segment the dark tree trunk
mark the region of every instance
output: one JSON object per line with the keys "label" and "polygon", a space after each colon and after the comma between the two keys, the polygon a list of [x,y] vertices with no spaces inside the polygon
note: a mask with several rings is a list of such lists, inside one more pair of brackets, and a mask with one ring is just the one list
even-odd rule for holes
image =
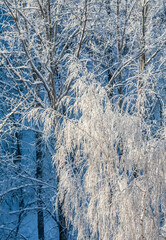
{"label": "dark tree trunk", "polygon": [[[43,210],[42,193],[42,184],[40,183],[38,184],[37,195],[37,208],[38,206],[37,214],[38,232],[38,239],[40,240],[44,240],[44,215]],[[41,134],[37,132],[36,133],[36,178],[41,181],[42,181],[43,165],[42,146],[42,141]]]}
{"label": "dark tree trunk", "polygon": [[59,221],[59,240],[67,240],[68,238],[68,233],[66,225],[66,223],[62,209],[60,202],[58,207]]}
{"label": "dark tree trunk", "polygon": [[[121,54],[122,44],[122,40],[120,40],[121,36],[120,38],[120,22],[119,18],[120,12],[120,1],[118,0],[116,1],[117,7],[117,53],[119,64],[120,66],[121,64],[121,56],[122,52]],[[118,86],[119,84],[118,88],[119,102],[119,109],[121,112],[122,106],[122,96],[123,92],[122,85],[122,75],[120,72],[118,79]]]}
{"label": "dark tree trunk", "polygon": [[142,9],[142,44],[141,42],[142,46],[142,53],[141,58],[140,71],[143,72],[144,72],[145,68],[145,63],[146,59],[145,52],[145,30],[146,32],[145,28],[146,22],[147,6],[145,0],[144,1]]}
{"label": "dark tree trunk", "polygon": [[[23,191],[23,189],[21,188],[18,193],[19,199],[19,211],[20,211],[18,216],[18,220],[15,234],[15,238],[16,240],[19,232],[19,231],[22,218],[22,211],[21,211],[24,207]],[[16,156],[14,162],[17,165],[18,169],[18,173],[22,172],[21,171],[21,151],[20,140],[20,136],[18,132],[16,131],[15,135],[16,137],[16,145],[17,143],[16,150]]]}

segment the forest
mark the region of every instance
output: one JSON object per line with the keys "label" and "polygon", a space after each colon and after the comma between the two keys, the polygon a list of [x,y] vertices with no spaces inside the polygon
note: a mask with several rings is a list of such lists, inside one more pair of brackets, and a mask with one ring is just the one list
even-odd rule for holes
{"label": "forest", "polygon": [[0,240],[166,240],[166,76],[166,0],[0,0]]}

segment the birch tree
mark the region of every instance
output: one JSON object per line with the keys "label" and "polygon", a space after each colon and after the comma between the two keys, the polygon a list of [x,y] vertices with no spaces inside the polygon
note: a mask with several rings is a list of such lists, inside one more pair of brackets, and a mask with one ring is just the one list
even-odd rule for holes
{"label": "birch tree", "polygon": [[[162,57],[161,49],[165,50],[165,42],[164,35],[156,35],[156,45],[152,33],[157,31],[155,21],[159,21],[160,11],[158,2],[151,1],[149,2],[139,2],[135,3],[131,15],[131,20],[129,23],[129,32],[131,25],[135,26],[136,34],[140,34],[138,39],[134,37],[132,47],[128,49],[129,53],[135,55],[130,60],[125,62],[127,55],[122,56],[122,62],[119,68],[114,72],[110,82],[116,90],[116,78],[128,69],[132,75],[122,78],[125,83],[123,87],[129,89],[123,97],[123,112],[119,112],[119,105],[117,108],[113,99],[114,106],[113,110],[105,90],[101,85],[94,81],[94,78],[83,65],[77,76],[77,81],[73,88],[75,95],[73,106],[68,105],[69,112],[64,116],[60,116],[63,120],[62,127],[58,137],[59,141],[59,145],[55,159],[56,165],[58,161],[60,183],[59,184],[59,193],[64,204],[63,208],[68,221],[73,223],[74,229],[78,234],[76,239],[165,239],[165,233],[163,229],[165,216],[165,198],[163,193],[165,192],[165,135],[164,104],[162,101],[162,117],[157,123],[151,119],[152,114],[157,120],[158,117],[154,109],[157,105],[155,99],[161,99],[162,91],[156,91],[158,83],[163,87],[160,77],[163,71],[161,67],[158,72],[154,72],[155,66],[159,66],[158,61],[163,65],[166,61]],[[116,15],[119,19],[120,13],[120,2],[117,1],[116,7],[117,11]],[[118,150],[121,139],[123,144],[121,157],[120,159]],[[139,28],[137,30],[133,19],[136,15]],[[115,29],[119,33],[119,23]],[[111,2],[109,9],[107,4],[107,11],[112,8]],[[132,30],[129,35],[132,40],[132,34]],[[55,132],[56,136],[58,131],[56,128]],[[160,31],[164,33],[161,26]],[[153,9],[158,10],[153,13]]]}
{"label": "birch tree", "polygon": [[[62,129],[59,135],[59,143],[57,152],[55,158],[55,162],[58,161],[59,189],[60,199],[64,203],[63,207],[67,220],[71,222],[78,233],[77,239],[163,239],[164,237],[162,228],[165,216],[165,167],[165,136],[164,129],[160,129],[160,135],[155,139],[151,134],[151,125],[148,125],[144,119],[136,114],[131,115],[126,112],[122,115],[118,111],[113,111],[109,100],[106,93],[103,88],[95,83],[87,83],[86,79],[82,79],[76,83],[76,100],[72,107],[69,107],[68,117],[63,117]],[[119,162],[119,154],[117,150],[120,136],[123,140],[123,153]],[[132,173],[137,165],[137,177]],[[75,117],[73,118],[73,113],[74,111]],[[142,133],[146,131],[146,135]]]}

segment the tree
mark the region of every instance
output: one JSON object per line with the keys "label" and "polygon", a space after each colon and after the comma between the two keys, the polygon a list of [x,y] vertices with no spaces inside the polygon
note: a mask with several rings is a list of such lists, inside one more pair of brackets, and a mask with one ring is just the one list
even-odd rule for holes
{"label": "tree", "polygon": [[[0,130],[3,135],[1,142],[2,148],[7,149],[5,139],[17,146],[17,154],[21,152],[21,174],[19,170],[14,178],[21,182],[20,178],[27,179],[24,188],[32,184],[34,189],[30,191],[37,205],[27,205],[35,207],[38,218],[38,238],[45,239],[44,213],[46,210],[58,225],[61,240],[70,238],[66,224],[75,231],[77,239],[134,239],[148,237],[155,239],[161,235],[165,217],[165,209],[163,205],[164,199],[162,192],[165,188],[164,178],[164,146],[165,142],[164,129],[165,124],[164,115],[165,101],[163,97],[164,90],[163,83],[165,79],[164,73],[165,29],[164,1],[140,1],[121,0],[105,1],[84,0],[64,1],[43,0],[27,1],[1,0],[2,23],[1,28],[1,38],[2,46],[0,51],[2,62],[3,73],[6,77],[1,80],[1,105],[5,106],[1,114]],[[47,192],[44,187],[50,187],[50,195],[55,194],[54,180],[46,181],[47,172],[46,161],[51,162],[51,156],[55,156],[55,165],[58,175],[54,172],[51,176],[56,179],[56,210],[58,214],[52,214],[53,210],[51,204],[47,205]],[[26,131],[29,131],[29,137],[34,144],[33,153],[30,157],[36,161],[29,161],[26,167],[23,166],[23,160],[26,155],[22,142],[26,137]],[[26,172],[29,166],[36,171]],[[17,221],[22,210],[20,205]],[[5,187],[2,178],[1,185]],[[17,189],[23,186],[18,184]],[[130,224],[126,217],[130,218]],[[9,160],[11,155],[7,154]]]}
{"label": "tree", "polygon": [[[125,60],[128,55],[121,54],[122,62],[112,75],[109,81],[109,87],[113,88],[113,92],[109,96],[114,104],[114,109],[112,107],[106,93],[101,85],[94,81],[95,75],[90,74],[83,64],[77,76],[77,81],[73,87],[73,105],[69,101],[68,110],[65,116],[61,116],[63,120],[62,126],[59,136],[59,147],[56,154],[55,161],[58,161],[60,182],[59,187],[59,191],[61,199],[64,203],[64,210],[67,220],[73,223],[74,230],[78,232],[77,239],[163,239],[164,237],[162,228],[164,223],[165,215],[165,208],[164,206],[165,198],[163,194],[165,190],[165,172],[163,167],[165,163],[165,135],[163,126],[165,126],[164,111],[159,117],[154,108],[160,108],[161,92],[157,90],[158,83],[162,88],[162,82],[160,77],[163,71],[162,69],[156,72],[155,69],[159,62],[163,64],[161,49],[164,49],[165,41],[158,34],[156,44],[152,35],[156,27],[153,22],[160,21],[159,14],[161,14],[160,9],[157,2],[152,1],[144,3],[138,8],[136,3],[132,7],[132,12],[129,24],[129,31],[133,22],[133,16],[142,16],[143,20],[140,25],[141,34],[140,41],[135,38],[131,47],[127,51],[135,55],[129,60]],[[123,105],[123,112],[120,112],[113,97],[119,97],[119,91],[116,92],[116,88],[121,87],[118,83],[123,84],[123,89],[126,89],[126,93],[123,97],[123,104],[119,104],[121,109]],[[122,138],[123,152],[120,159],[118,149]],[[147,3],[149,9],[155,10],[155,12],[148,10],[148,23],[145,19]],[[116,81],[116,78],[124,72],[123,82]],[[119,16],[120,3],[117,1],[117,16]],[[103,49],[105,43],[101,35],[100,48],[103,40]],[[130,35],[126,33],[131,40],[133,31],[130,31]],[[102,63],[98,67],[98,71],[101,71]],[[112,10],[107,7],[107,12]],[[138,15],[137,9],[141,9]],[[128,76],[125,71],[130,72]],[[130,45],[131,41],[125,44]],[[160,30],[162,33],[162,25]]]}
{"label": "tree", "polygon": [[[77,239],[155,239],[162,238],[163,214],[165,210],[164,204],[165,200],[164,194],[165,190],[165,135],[161,128],[160,138],[154,138],[151,133],[151,125],[148,125],[145,120],[136,113],[132,115],[126,112],[122,114],[117,111],[113,111],[109,100],[106,93],[101,86],[96,83],[88,83],[81,79],[75,86],[77,90],[76,99],[66,118],[63,116],[62,131],[59,135],[59,146],[56,154],[55,161],[58,161],[59,185],[59,193],[64,204],[63,209],[68,220],[72,222],[74,230],[78,231]],[[120,136],[123,140],[123,154],[119,162],[119,154],[117,150]],[[136,165],[138,170],[136,179],[133,173]]]}
{"label": "tree", "polygon": [[[74,79],[72,75],[72,62],[79,57],[83,41],[86,24],[87,1],[78,4],[76,0],[69,8],[66,4],[60,1],[11,1],[6,0],[0,1],[2,16],[2,22],[1,27],[2,31],[1,38],[2,45],[0,53],[3,61],[2,68],[7,70],[7,79],[0,80],[3,87],[10,89],[10,95],[3,93],[2,96],[8,104],[9,113],[4,111],[0,127],[2,133],[6,127],[9,137],[15,135],[16,129],[11,119],[19,114],[22,120],[17,120],[18,128],[26,137],[25,131],[29,131],[29,138],[36,139],[36,154],[31,156],[36,159],[36,177],[29,177],[34,174],[33,171],[20,172],[16,178],[17,179],[21,177],[34,185],[34,190],[33,194],[37,195],[38,234],[40,239],[44,239],[44,233],[43,210],[45,203],[42,198],[46,198],[43,189],[47,184],[43,183],[43,179],[47,172],[44,173],[45,169],[43,166],[44,160],[44,155],[49,155],[42,151],[48,150],[52,156],[52,150],[50,145],[55,139],[48,136],[45,144],[41,143],[44,136],[40,116],[32,124],[27,122],[27,118],[30,116],[31,120],[34,112],[40,108],[41,112],[50,108],[60,111],[64,109],[61,105],[61,100],[68,94],[71,85]],[[58,225],[60,230],[60,239],[64,239],[68,238],[64,234],[66,228],[61,207],[59,202],[59,219],[55,214],[51,214],[51,209],[49,212]],[[25,158],[25,150],[22,148],[21,158]],[[82,9],[85,20],[81,21]],[[73,18],[76,8],[78,12],[77,16]],[[24,206],[24,209],[19,211],[28,212]],[[31,165],[30,158],[27,167]],[[31,195],[35,202],[36,197]],[[14,228],[8,231],[15,232]],[[55,173],[51,176],[56,178]],[[24,184],[24,191],[27,184]],[[40,146],[45,146],[42,150]],[[8,191],[12,191],[12,186]],[[13,191],[18,189],[14,187]],[[53,123],[53,127],[57,123]]]}

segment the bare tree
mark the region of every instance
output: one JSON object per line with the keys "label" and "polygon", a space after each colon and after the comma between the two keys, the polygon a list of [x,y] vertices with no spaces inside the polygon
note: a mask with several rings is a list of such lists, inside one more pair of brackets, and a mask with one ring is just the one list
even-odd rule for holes
{"label": "bare tree", "polygon": [[[43,157],[49,154],[52,155],[52,151],[49,144],[55,141],[51,131],[47,138],[45,148],[42,142],[45,137],[42,122],[39,115],[32,124],[27,122],[27,118],[31,115],[31,120],[35,110],[41,110],[41,112],[50,108],[59,111],[63,110],[61,103],[62,99],[67,95],[75,78],[73,77],[72,66],[73,61],[79,58],[85,35],[87,18],[87,0],[82,3],[73,2],[70,8],[67,2],[59,1],[19,1],[6,0],[0,1],[2,14],[2,33],[1,37],[2,45],[0,52],[3,62],[2,66],[7,72],[7,79],[0,80],[3,88],[9,87],[11,95],[2,93],[7,105],[9,101],[9,113],[5,111],[0,124],[0,129],[1,133],[13,136],[16,130],[11,119],[14,116],[21,115],[21,121],[18,122],[18,127],[22,130],[26,130],[30,131],[36,141],[36,176],[32,182],[37,197],[38,235],[39,239],[45,239],[44,234],[44,194],[43,188],[45,188],[43,177],[46,173],[43,166],[44,162]],[[59,218],[52,216],[59,226],[59,233],[60,239],[67,239],[67,229],[61,206],[59,202]],[[18,175],[23,176],[28,182],[31,181],[22,170]],[[20,209],[20,215],[27,210],[25,205],[24,209]],[[52,130],[56,124],[56,120],[52,124]],[[49,149],[47,154],[45,153],[45,149]],[[52,176],[56,179],[55,172]],[[3,132],[6,127],[7,133]]]}

